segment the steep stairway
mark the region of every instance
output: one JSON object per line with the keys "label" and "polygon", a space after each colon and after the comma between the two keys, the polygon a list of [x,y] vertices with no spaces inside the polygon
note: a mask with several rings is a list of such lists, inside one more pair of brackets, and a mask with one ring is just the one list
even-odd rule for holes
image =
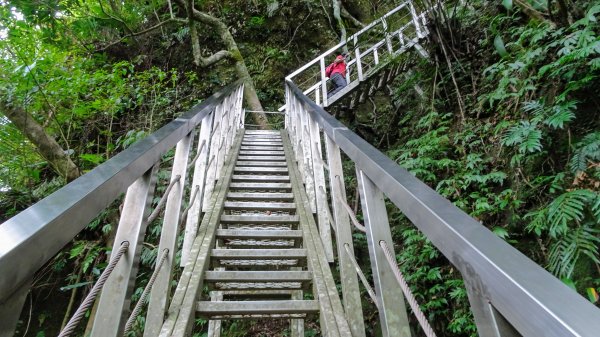
{"label": "steep stairway", "polygon": [[[290,319],[290,329],[292,336],[304,336],[304,320],[308,317],[323,317],[329,336],[349,336],[349,328],[345,319],[333,313],[343,312],[341,304],[314,220],[308,204],[306,194],[297,174],[290,163],[294,161],[285,135],[278,131],[242,130],[238,136],[238,147],[234,145],[230,160],[225,162],[224,174],[219,180],[224,184],[216,186],[214,204],[205,217],[213,219],[207,228],[214,228],[214,240],[208,232],[202,241],[196,240],[193,250],[201,250],[193,264],[188,263],[186,270],[193,271],[202,280],[194,284],[180,282],[177,289],[189,293],[189,286],[199,287],[196,291],[199,300],[194,303],[195,318],[209,319],[209,336],[219,336],[223,320],[252,319]],[[174,332],[163,329],[161,335],[167,336]],[[205,285],[209,293],[201,292]]]}

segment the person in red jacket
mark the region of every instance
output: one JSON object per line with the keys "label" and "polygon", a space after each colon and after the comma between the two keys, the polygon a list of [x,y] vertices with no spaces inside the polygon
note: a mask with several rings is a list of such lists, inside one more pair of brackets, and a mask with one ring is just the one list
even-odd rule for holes
{"label": "person in red jacket", "polygon": [[328,66],[325,71],[325,75],[330,78],[333,86],[332,90],[328,92],[328,98],[335,94],[347,85],[346,78],[346,66],[345,59],[344,55],[338,55],[333,63]]}

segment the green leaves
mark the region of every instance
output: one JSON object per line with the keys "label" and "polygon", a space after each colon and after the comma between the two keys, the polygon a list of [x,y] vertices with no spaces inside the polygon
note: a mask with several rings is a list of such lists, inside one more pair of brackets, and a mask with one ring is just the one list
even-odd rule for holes
{"label": "green leaves", "polygon": [[506,9],[510,11],[510,9],[511,11],[513,7],[513,3],[512,0],[502,0],[502,4]]}
{"label": "green leaves", "polygon": [[595,162],[600,162],[600,131],[596,132],[593,132],[585,136],[581,141],[576,144],[574,153],[569,163],[570,169],[572,173],[577,174],[580,172],[586,171],[589,165]]}
{"label": "green leaves", "polygon": [[506,134],[502,139],[502,144],[506,146],[517,146],[518,152],[522,154],[527,153],[532,153],[541,151],[542,147],[541,141],[542,137],[541,131],[537,129],[537,124],[526,121],[521,121],[519,124],[510,128]]}
{"label": "green leaves", "polygon": [[549,229],[549,233],[552,237],[556,237],[560,235],[566,234],[569,228],[569,224],[580,223],[584,217],[584,207],[592,202],[596,197],[596,193],[585,189],[583,190],[575,190],[568,192],[562,194],[553,201],[548,207],[547,219],[550,224]]}
{"label": "green leaves", "polygon": [[560,277],[571,277],[579,259],[584,255],[596,263],[600,263],[600,259],[598,249],[598,244],[600,244],[600,230],[585,226],[580,226],[569,232],[554,243],[551,247],[549,254],[549,263],[548,267],[551,272]]}

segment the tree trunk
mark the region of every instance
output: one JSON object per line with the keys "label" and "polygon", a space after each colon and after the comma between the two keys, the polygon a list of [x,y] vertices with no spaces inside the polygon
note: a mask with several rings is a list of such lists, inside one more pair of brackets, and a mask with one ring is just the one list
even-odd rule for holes
{"label": "tree trunk", "polygon": [[[347,34],[345,26],[342,18],[341,17],[341,0],[333,0],[332,3],[333,11],[333,15],[338,25],[338,27],[340,31],[340,43],[342,43],[346,42],[347,36]],[[347,45],[344,45],[343,50],[346,54],[348,51]]]}
{"label": "tree trunk", "polygon": [[5,102],[0,100],[0,110],[36,147],[42,157],[45,158],[57,173],[69,182],[80,176],[80,172],[78,168],[53,137],[47,134],[41,125],[35,121],[32,116],[20,107],[10,106]]}
{"label": "tree trunk", "polygon": [[[243,58],[238,48],[236,43],[227,26],[220,20],[208,14],[195,9],[191,5],[187,5],[181,0],[176,0],[180,5],[185,7],[189,12],[191,8],[191,14],[188,12],[189,17],[193,17],[193,19],[202,23],[207,24],[213,28],[219,36],[225,45],[230,57],[234,60],[236,72],[239,78],[244,79],[245,84],[244,89],[244,95],[247,105],[254,111],[264,111],[257,94],[252,79],[249,74]],[[267,118],[265,114],[260,112],[252,112],[254,122],[258,125],[260,129],[269,129]]]}

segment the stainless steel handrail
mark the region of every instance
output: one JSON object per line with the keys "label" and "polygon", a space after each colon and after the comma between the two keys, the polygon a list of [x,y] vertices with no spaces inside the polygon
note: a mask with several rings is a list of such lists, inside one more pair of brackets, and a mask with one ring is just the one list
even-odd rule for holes
{"label": "stainless steel handrail", "polygon": [[24,283],[28,282],[37,271],[92,220],[135,181],[154,166],[165,152],[174,147],[180,140],[191,132],[207,115],[213,111],[215,106],[236,90],[244,82],[240,80],[226,87],[176,119],[101,165],[0,225],[0,291],[0,306],[12,296]]}
{"label": "stainless steel handrail", "polygon": [[[333,142],[355,163],[358,174],[391,200],[404,214],[460,271],[467,287],[472,310],[481,336],[508,336],[521,335],[534,337],[597,336],[600,329],[600,310],[549,273],[436,192],[350,130],[310,99],[291,81],[286,82],[286,105],[290,118],[286,119],[286,126],[294,143],[296,137],[293,130],[304,127],[293,123],[316,123],[323,131],[323,137]],[[367,225],[368,237],[374,229]],[[301,119],[294,120],[296,114],[303,114]],[[371,263],[380,263],[374,260],[371,255]]]}

